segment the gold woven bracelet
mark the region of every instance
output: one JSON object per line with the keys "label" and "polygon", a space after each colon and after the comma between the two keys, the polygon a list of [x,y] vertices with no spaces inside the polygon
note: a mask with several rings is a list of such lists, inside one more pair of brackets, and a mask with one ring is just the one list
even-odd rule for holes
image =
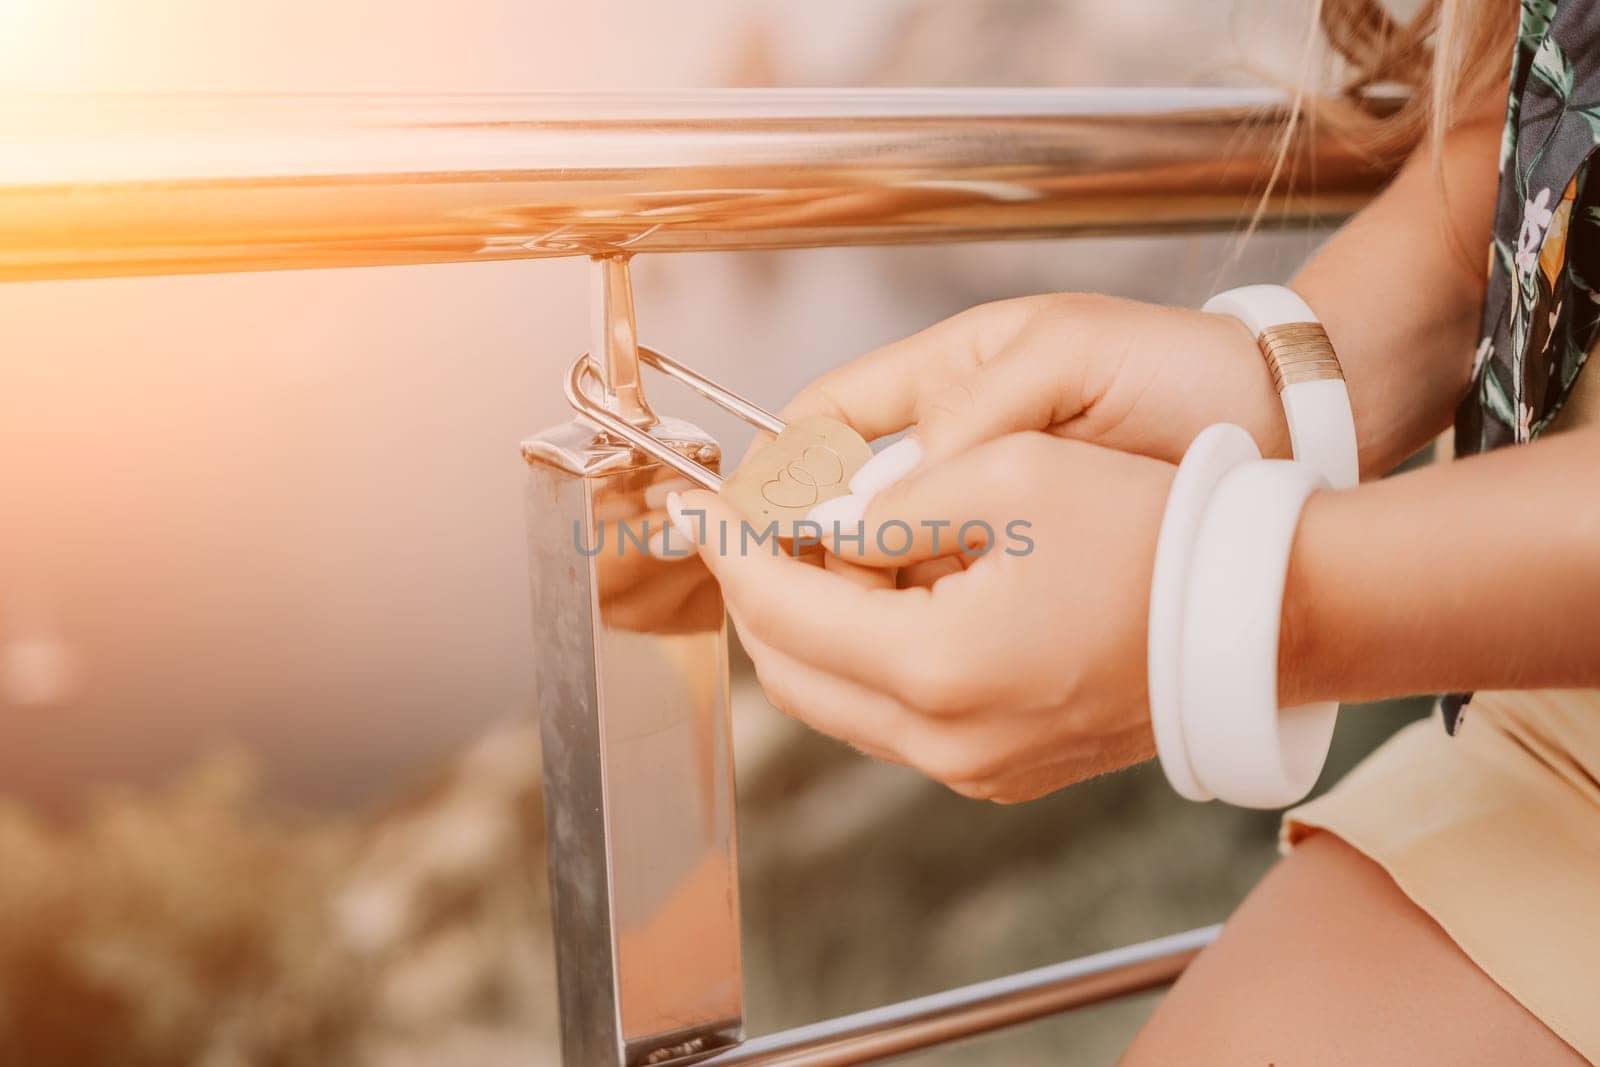
{"label": "gold woven bracelet", "polygon": [[1287,387],[1302,382],[1324,380],[1343,380],[1342,368],[1323,326],[1316,322],[1293,322],[1266,327],[1256,337],[1257,344],[1269,368],[1275,389],[1280,393]]}

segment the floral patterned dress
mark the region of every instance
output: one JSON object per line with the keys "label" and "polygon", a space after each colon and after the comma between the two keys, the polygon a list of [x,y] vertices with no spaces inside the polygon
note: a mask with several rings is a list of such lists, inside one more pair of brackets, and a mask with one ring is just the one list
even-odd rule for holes
{"label": "floral patterned dress", "polygon": [[[1489,261],[1489,279],[1471,390],[1458,411],[1455,437],[1458,456],[1533,440],[1555,420],[1585,365],[1600,328],[1600,176],[1591,182],[1591,162],[1600,146],[1600,4],[1584,0],[1523,0],[1500,161],[1500,181]],[[1442,703],[1446,725],[1453,733],[1466,696],[1454,696]]]}

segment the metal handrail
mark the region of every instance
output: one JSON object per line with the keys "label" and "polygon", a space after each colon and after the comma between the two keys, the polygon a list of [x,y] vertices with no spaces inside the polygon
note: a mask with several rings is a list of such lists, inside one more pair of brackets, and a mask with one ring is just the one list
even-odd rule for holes
{"label": "metal handrail", "polygon": [[1086,1005],[1170,984],[1221,931],[1219,924],[1113,950],[746,1041],[741,1046],[699,1062],[698,1067],[839,1067],[876,1062],[928,1047],[1001,1029]]}
{"label": "metal handrail", "polygon": [[[0,112],[0,280],[497,260],[568,255],[949,241],[1229,228],[1250,214],[1280,148],[1277,93],[1237,89],[1007,90],[719,91],[641,95],[591,94],[461,97],[19,97]],[[1274,190],[1263,219],[1268,224],[1301,224],[1341,219],[1366,200],[1388,172],[1333,135],[1297,147],[1314,186]]]}

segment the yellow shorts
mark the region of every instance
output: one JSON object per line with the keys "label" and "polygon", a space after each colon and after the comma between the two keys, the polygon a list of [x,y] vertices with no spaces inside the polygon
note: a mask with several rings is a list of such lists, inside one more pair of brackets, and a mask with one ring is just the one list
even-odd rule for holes
{"label": "yellow shorts", "polygon": [[1438,718],[1403,729],[1327,794],[1286,814],[1281,837],[1285,850],[1316,830],[1330,831],[1381,865],[1405,893],[1434,919],[1479,967],[1588,1060],[1600,1062],[1600,690],[1479,693],[1465,708],[1456,737],[1447,736]]}

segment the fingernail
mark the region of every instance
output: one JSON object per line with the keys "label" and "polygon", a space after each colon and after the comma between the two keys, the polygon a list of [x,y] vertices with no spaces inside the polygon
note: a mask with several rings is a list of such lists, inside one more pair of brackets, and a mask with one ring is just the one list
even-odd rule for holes
{"label": "fingernail", "polygon": [[670,518],[677,532],[692,546],[698,542],[694,525],[688,516],[683,513],[681,495],[676,492],[668,492],[666,499],[666,507]]}
{"label": "fingernail", "polygon": [[819,527],[824,538],[832,537],[840,530],[854,531],[859,528],[863,521],[868,498],[850,493],[826,501],[814,508],[807,514],[806,519]]}
{"label": "fingernail", "polygon": [[917,467],[922,458],[922,447],[916,437],[905,437],[875,455],[857,471],[848,484],[852,494],[858,494],[868,498],[899,481]]}
{"label": "fingernail", "polygon": [[693,540],[686,540],[674,526],[664,526],[660,531],[649,538],[646,543],[646,551],[654,558],[671,562],[679,561],[694,555]]}
{"label": "fingernail", "polygon": [[686,479],[674,478],[654,483],[646,488],[643,495],[643,501],[646,508],[653,510],[662,508],[666,500],[672,493],[690,487]]}

